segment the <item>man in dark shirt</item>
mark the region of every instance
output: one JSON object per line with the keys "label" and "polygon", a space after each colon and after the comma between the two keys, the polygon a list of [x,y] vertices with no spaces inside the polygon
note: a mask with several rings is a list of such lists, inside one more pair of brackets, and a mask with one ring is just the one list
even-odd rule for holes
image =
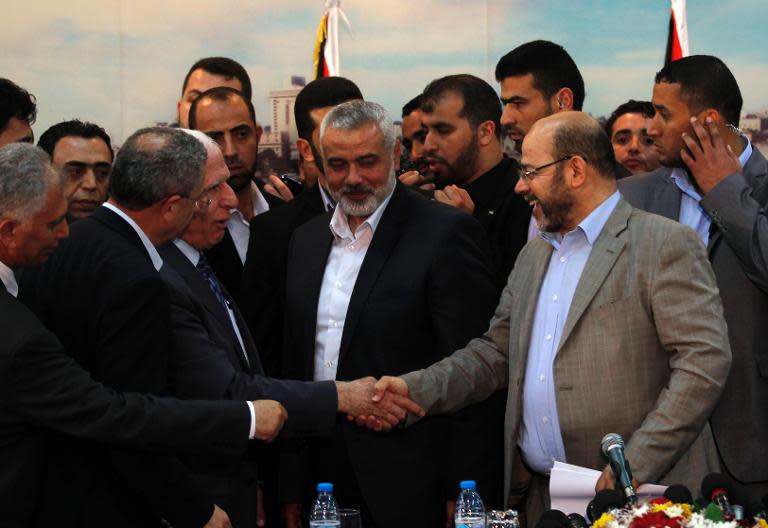
{"label": "man in dark shirt", "polygon": [[424,150],[429,169],[446,187],[435,192],[435,199],[470,213],[480,222],[488,234],[491,245],[493,271],[498,293],[502,290],[520,249],[526,244],[531,207],[513,191],[519,174],[516,161],[503,157],[500,135],[501,106],[493,88],[483,80],[468,74],[460,74],[436,79],[427,86],[422,96],[422,120],[426,128]]}

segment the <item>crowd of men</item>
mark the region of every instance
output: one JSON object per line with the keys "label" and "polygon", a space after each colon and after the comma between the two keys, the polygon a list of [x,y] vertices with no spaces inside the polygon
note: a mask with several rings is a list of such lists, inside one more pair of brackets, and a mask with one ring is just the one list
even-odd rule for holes
{"label": "crowd of men", "polygon": [[[631,100],[617,108],[603,126],[581,111],[586,92],[580,71],[563,46],[533,40],[501,57],[495,71],[500,90],[467,73],[436,78],[402,108],[402,138],[396,138],[392,117],[348,79],[333,76],[312,81],[299,92],[294,107],[302,191],[292,191],[281,179],[255,177],[261,130],[251,100],[252,84],[244,68],[231,58],[211,57],[195,62],[183,80],[176,127],[144,127],[117,147],[97,124],[73,120],[55,124],[34,143],[35,98],[10,80],[0,79],[0,355],[0,526],[305,526],[317,482],[332,481],[339,504],[361,510],[363,527],[451,526],[458,481],[473,477],[488,507],[516,507],[530,527],[549,506],[549,475],[556,460],[601,470],[596,490],[615,486],[612,470],[600,453],[600,439],[608,432],[621,434],[637,481],[697,486],[709,472],[721,471],[757,496],[768,492],[768,462],[758,453],[768,440],[768,323],[768,162],[737,129],[743,99],[728,66],[714,56],[691,56],[666,64],[648,84],[650,102]],[[507,139],[515,143],[515,156],[504,153]]]}

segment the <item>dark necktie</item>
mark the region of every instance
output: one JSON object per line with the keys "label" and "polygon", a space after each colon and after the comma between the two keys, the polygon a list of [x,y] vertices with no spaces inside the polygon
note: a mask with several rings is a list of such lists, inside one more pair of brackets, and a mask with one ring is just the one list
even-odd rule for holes
{"label": "dark necktie", "polygon": [[201,253],[196,267],[201,273],[216,297],[219,302],[222,306],[227,314],[228,314],[229,305],[219,282],[205,256]]}
{"label": "dark necktie", "polygon": [[[226,298],[219,282],[205,256],[201,253],[196,267],[201,273],[224,310],[225,315],[230,321],[234,328],[235,323],[230,313],[229,303]],[[241,347],[246,364],[250,367],[250,362],[245,352]],[[238,341],[238,347],[240,347],[240,343]]]}

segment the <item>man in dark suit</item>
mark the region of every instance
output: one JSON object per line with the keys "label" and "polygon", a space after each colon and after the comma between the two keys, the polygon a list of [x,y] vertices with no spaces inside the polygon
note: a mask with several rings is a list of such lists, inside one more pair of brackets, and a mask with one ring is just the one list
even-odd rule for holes
{"label": "man in dark suit", "polygon": [[[394,164],[399,155],[391,119],[379,104],[352,100],[331,110],[322,121],[320,136],[326,179],[337,206],[333,212],[313,219],[296,230],[289,251],[286,296],[286,341],[283,366],[286,377],[311,380],[347,379],[401,372],[427,365],[480,333],[489,319],[496,295],[488,265],[487,243],[480,225],[470,216],[427,199],[396,183]],[[496,484],[489,475],[500,468],[486,466],[490,446],[486,443],[485,416],[478,412],[463,417],[427,421],[420,427],[378,436],[339,419],[331,437],[309,443],[305,466],[309,474],[293,482],[305,489],[286,490],[285,500],[301,501],[303,491],[311,496],[310,484],[326,479],[335,483],[339,504],[362,509],[363,525],[390,526],[441,526],[446,516],[446,499],[455,497],[457,480],[476,475],[482,488]],[[297,505],[285,508],[294,527],[298,522]],[[392,507],[392,493],[409,498]]]}
{"label": "man in dark suit", "polygon": [[[99,384],[64,352],[59,342],[16,297],[18,286],[13,272],[16,267],[40,265],[68,233],[65,217],[67,206],[60,179],[42,150],[18,143],[0,149],[0,312],[0,331],[6,342],[0,353],[0,464],[4,469],[0,478],[0,526],[28,526],[35,509],[40,477],[45,465],[46,427],[63,433],[115,444],[144,448],[228,454],[245,450],[251,418],[243,402],[181,402],[128,393],[119,394]],[[220,442],[212,443],[209,438],[215,434]]]}
{"label": "man in dark suit", "polygon": [[725,64],[718,57],[692,56],[668,64],[656,75],[652,100],[656,112],[648,132],[653,139],[663,167],[650,173],[619,180],[619,190],[632,205],[679,221],[693,228],[706,246],[722,297],[733,357],[730,374],[722,396],[710,419],[721,462],[729,474],[757,494],[768,492],[768,459],[758,455],[768,442],[768,421],[764,419],[768,400],[768,311],[768,268],[765,257],[768,239],[765,209],[768,204],[768,166],[764,157],[737,129],[743,100],[737,82]]}
{"label": "man in dark suit", "polygon": [[[21,292],[49,329],[60,339],[68,354],[102,383],[117,390],[164,394],[167,387],[168,350],[171,344],[168,294],[158,273],[163,263],[154,246],[172,239],[187,225],[200,198],[205,152],[200,142],[183,132],[165,127],[139,130],[128,139],[116,158],[110,185],[110,199],[89,217],[72,226],[71,235],[36,274],[25,274]],[[155,526],[162,517],[176,526],[224,525],[228,518],[189,478],[178,459],[119,449],[66,437],[57,437],[48,445],[49,463],[37,518],[38,525],[91,526],[109,519],[112,526]],[[266,419],[271,414],[284,414],[282,407],[254,406],[253,413]]]}
{"label": "man in dark suit", "polygon": [[[220,149],[212,139],[197,131],[189,131],[205,144],[207,155],[205,177],[200,201],[202,205],[180,237],[158,249],[165,264],[160,273],[169,289],[174,346],[169,366],[172,394],[185,398],[244,399],[273,399],[282,403],[289,413],[288,429],[297,434],[315,433],[332,429],[337,409],[344,413],[363,407],[378,408],[370,403],[372,379],[350,383],[327,381],[317,383],[275,380],[264,376],[257,350],[237,306],[209,268],[203,251],[219,242],[223,236],[229,214],[237,199],[227,182],[229,173]],[[229,515],[235,526],[256,526],[256,484],[253,463],[240,457],[188,457],[183,460],[200,484]]]}
{"label": "man in dark suit", "polygon": [[352,81],[342,77],[323,77],[310,82],[298,93],[294,106],[294,113],[299,138],[296,143],[304,168],[306,189],[283,207],[275,208],[262,215],[257,215],[251,220],[248,253],[242,278],[240,303],[257,345],[264,369],[270,375],[278,377],[281,373],[281,356],[287,257],[289,241],[295,229],[311,219],[333,208],[334,204],[329,195],[319,151],[319,127],[323,117],[335,106],[350,100],[363,99],[362,93]]}

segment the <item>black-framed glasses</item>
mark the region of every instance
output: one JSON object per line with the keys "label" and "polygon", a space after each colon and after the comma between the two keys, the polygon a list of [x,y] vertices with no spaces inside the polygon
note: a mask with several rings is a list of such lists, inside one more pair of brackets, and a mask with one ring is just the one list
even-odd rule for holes
{"label": "black-framed glasses", "polygon": [[571,159],[575,155],[571,154],[551,162],[526,170],[522,171],[520,174],[520,178],[529,183],[535,176],[538,171],[557,164]]}

